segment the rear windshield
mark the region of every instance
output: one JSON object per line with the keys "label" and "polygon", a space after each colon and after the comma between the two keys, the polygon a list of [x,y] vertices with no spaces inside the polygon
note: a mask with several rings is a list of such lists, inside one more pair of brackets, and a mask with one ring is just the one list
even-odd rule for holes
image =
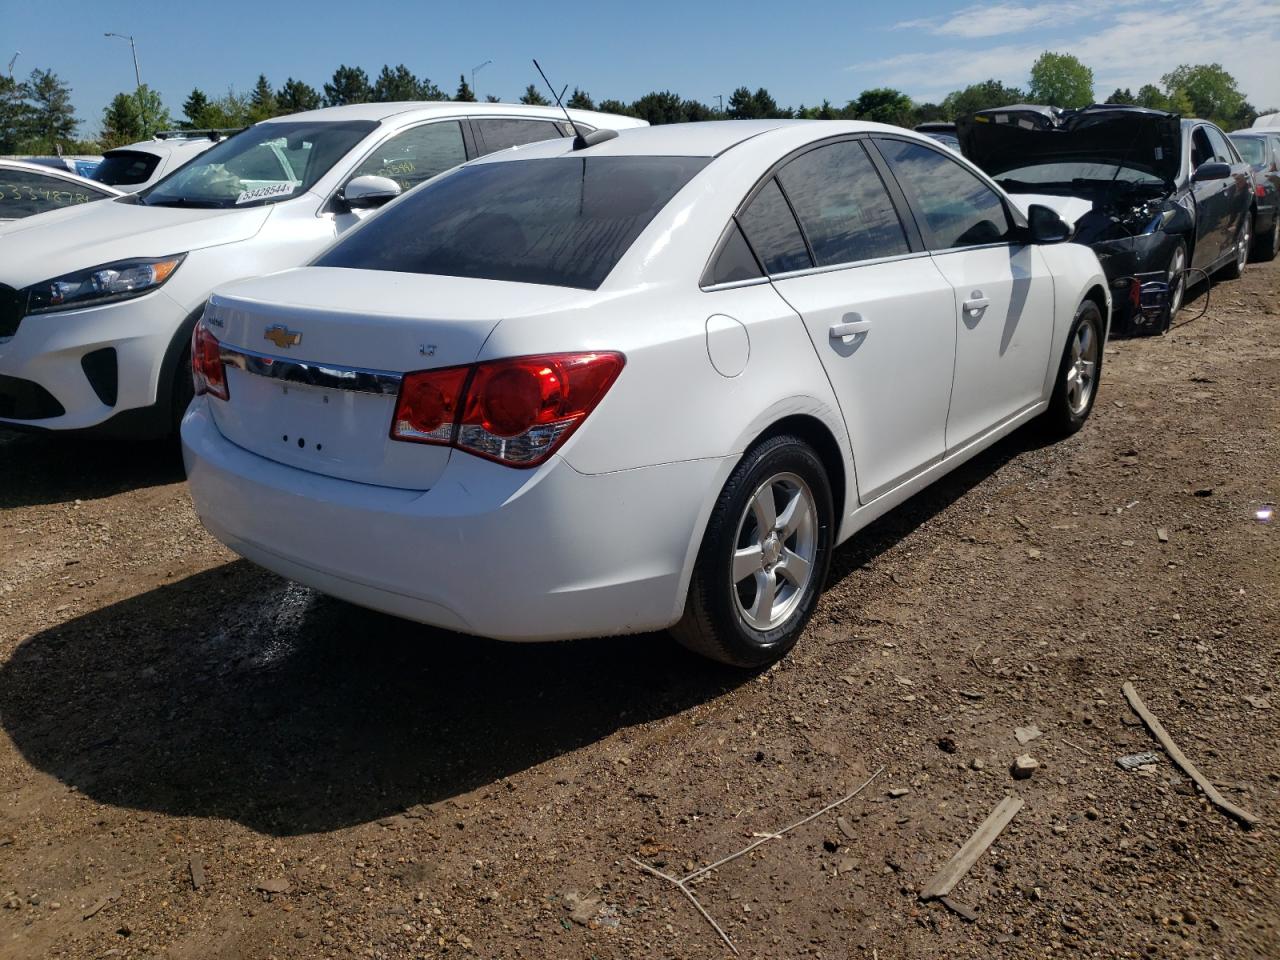
{"label": "rear windshield", "polygon": [[596,290],[642,231],[675,194],[710,161],[707,157],[560,157],[478,164],[461,168],[410,193],[338,243],[316,261],[316,265],[535,283]]}
{"label": "rear windshield", "polygon": [[92,179],[105,184],[115,186],[124,186],[144,183],[149,179],[159,162],[159,157],[153,154],[131,151],[112,151],[105,154],[103,159],[93,172]]}
{"label": "rear windshield", "polygon": [[1242,137],[1236,138],[1232,137],[1232,141],[1245,161],[1254,165],[1264,164],[1264,144],[1262,138]]}

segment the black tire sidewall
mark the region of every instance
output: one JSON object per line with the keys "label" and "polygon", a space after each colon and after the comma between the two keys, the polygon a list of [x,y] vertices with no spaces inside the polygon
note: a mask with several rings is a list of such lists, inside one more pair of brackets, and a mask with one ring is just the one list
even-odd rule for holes
{"label": "black tire sidewall", "polygon": [[[698,576],[704,580],[708,612],[721,645],[732,660],[744,666],[763,666],[777,661],[794,646],[817,605],[829,569],[834,533],[834,510],[829,478],[818,456],[809,445],[796,437],[784,436],[767,439],[748,453],[730,478],[710,521],[698,562]],[[763,634],[747,625],[740,616],[730,570],[740,521],[754,492],[770,477],[789,472],[802,478],[812,493],[818,515],[818,535],[813,574],[796,609],[782,625]]]}

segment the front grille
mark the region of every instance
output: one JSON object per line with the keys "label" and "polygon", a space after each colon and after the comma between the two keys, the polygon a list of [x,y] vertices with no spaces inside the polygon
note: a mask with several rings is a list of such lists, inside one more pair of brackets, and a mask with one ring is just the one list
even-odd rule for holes
{"label": "front grille", "polygon": [[25,312],[26,304],[26,295],[9,285],[0,283],[0,338],[12,337],[16,332]]}
{"label": "front grille", "polygon": [[61,416],[65,413],[64,407],[46,390],[38,384],[27,380],[0,375],[0,417],[16,420],[37,420]]}

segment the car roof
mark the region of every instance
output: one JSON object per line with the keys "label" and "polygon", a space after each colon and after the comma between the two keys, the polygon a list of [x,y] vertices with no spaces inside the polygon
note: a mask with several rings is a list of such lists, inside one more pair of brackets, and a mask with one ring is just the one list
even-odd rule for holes
{"label": "car roof", "polygon": [[25,171],[53,177],[75,183],[84,183],[107,192],[119,194],[118,188],[80,176],[64,168],[32,163],[20,160],[0,158],[0,168]]}
{"label": "car roof", "polygon": [[[455,115],[481,116],[488,114],[503,116],[526,114],[536,117],[563,118],[563,113],[557,107],[520,104],[452,101],[403,101],[354,104],[322,108],[268,119],[262,123],[330,121],[382,121],[411,114],[415,117],[428,117],[434,115]],[[629,125],[641,123],[635,119],[593,111],[571,110],[570,114],[599,127],[602,118],[613,118]]]}
{"label": "car roof", "polygon": [[195,136],[187,138],[158,138],[115,147],[104,152],[104,157],[124,152],[145,153],[161,157],[185,151],[198,153],[213,146],[222,140],[213,140],[205,136]]}
{"label": "car roof", "polygon": [[[923,140],[925,136],[902,128],[864,121],[780,120],[728,120],[670,124],[622,130],[618,136],[578,152],[592,156],[667,156],[716,157],[749,140],[810,130],[812,139],[850,133],[878,132],[899,134]],[[508,159],[528,159],[563,155],[572,150],[567,139],[541,142],[486,155],[473,163],[498,162]]]}

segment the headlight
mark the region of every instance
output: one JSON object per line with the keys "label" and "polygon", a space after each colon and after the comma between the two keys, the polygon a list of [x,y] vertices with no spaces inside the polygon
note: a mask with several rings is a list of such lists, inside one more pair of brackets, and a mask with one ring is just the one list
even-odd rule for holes
{"label": "headlight", "polygon": [[27,315],[81,308],[136,297],[158,288],[164,284],[186,257],[186,253],[169,257],[156,259],[133,259],[106,264],[69,274],[28,287]]}

